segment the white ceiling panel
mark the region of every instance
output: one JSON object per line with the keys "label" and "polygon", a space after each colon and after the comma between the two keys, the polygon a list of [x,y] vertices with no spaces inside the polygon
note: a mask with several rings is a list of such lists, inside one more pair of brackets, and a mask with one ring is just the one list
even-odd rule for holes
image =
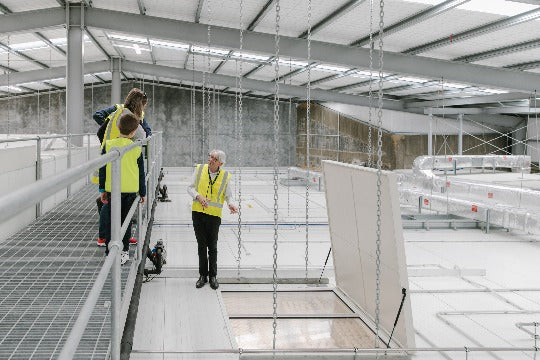
{"label": "white ceiling panel", "polygon": [[[23,52],[24,54],[33,58],[49,66],[50,67],[65,66],[66,62],[66,57],[55,50],[49,47],[46,48],[26,51]],[[62,49],[66,50],[65,48]]]}
{"label": "white ceiling panel", "polygon": [[[326,41],[341,44],[348,44],[365,36],[369,35],[370,13],[370,1],[365,1],[354,9],[326,27],[318,33],[313,36],[314,40]],[[384,20],[385,24],[393,24],[411,15],[430,7],[429,5],[404,2],[400,0],[385,0]],[[378,12],[378,5],[373,10],[374,14],[373,21],[374,28],[378,28],[379,19]]]}
{"label": "white ceiling panel", "polygon": [[509,28],[503,29],[456,43],[452,46],[447,46],[428,52],[421,54],[424,56],[433,57],[450,60],[459,57],[502,47],[538,38],[540,37],[540,20],[523,23]]}
{"label": "white ceiling panel", "polygon": [[[200,22],[204,24],[210,24],[216,26],[235,28],[239,28],[240,20],[240,0],[203,0],[204,5],[202,10]],[[244,29],[246,29],[256,16],[262,9],[267,0],[243,0],[242,20]],[[194,11],[191,20],[194,21],[195,15]]]}
{"label": "white ceiling panel", "polygon": [[23,0],[25,1],[17,0],[2,0],[2,5],[3,5],[13,12],[18,12],[34,10],[51,8],[60,6],[56,0]]}
{"label": "white ceiling panel", "polygon": [[459,33],[503,18],[502,16],[468,11],[457,9],[453,9],[445,13],[427,20],[396,33],[388,35],[384,40],[385,46],[387,45],[400,52],[427,43],[444,38],[448,38],[448,46],[441,49],[460,47],[461,42],[451,43],[451,35]]}
{"label": "white ceiling panel", "polygon": [[526,51],[509,54],[477,62],[475,64],[490,66],[499,67],[521,63],[528,62],[532,59],[540,60],[540,48],[537,48]]}
{"label": "white ceiling panel", "polygon": [[137,0],[116,0],[112,1],[108,0],[93,0],[92,3],[94,8],[100,8],[105,9],[125,12],[132,13],[139,13],[139,9],[138,7]]}
{"label": "white ceiling panel", "polygon": [[187,52],[168,48],[156,47],[152,47],[155,59],[162,64],[171,64],[168,66],[182,67],[184,66],[185,60],[187,56]]}
{"label": "white ceiling panel", "polygon": [[[239,73],[240,69],[240,65],[239,61],[238,63],[234,61],[229,60],[222,66],[221,67],[218,72],[220,74],[237,77],[237,70]],[[244,74],[248,72],[257,66],[256,64],[248,63],[244,62],[242,65],[242,74]]]}
{"label": "white ceiling panel", "polygon": [[198,0],[144,0],[144,4],[146,9],[146,15],[173,19],[193,22],[194,20],[198,2]]}
{"label": "white ceiling panel", "polygon": [[[280,25],[284,27],[279,32],[286,36],[297,37],[308,29],[308,0],[300,0],[292,1],[290,0],[281,2],[280,11]],[[313,27],[316,23],[325,18],[348,1],[341,0],[328,1],[324,0],[313,0],[311,8],[311,26]],[[275,33],[275,20],[276,12],[274,5],[255,30],[268,33]]]}

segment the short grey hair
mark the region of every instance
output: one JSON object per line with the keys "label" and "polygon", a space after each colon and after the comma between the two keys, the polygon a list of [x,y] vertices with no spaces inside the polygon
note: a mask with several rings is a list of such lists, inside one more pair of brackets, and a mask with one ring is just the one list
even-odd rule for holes
{"label": "short grey hair", "polygon": [[223,164],[225,164],[226,160],[226,155],[224,151],[216,149],[213,150],[209,153],[212,154]]}

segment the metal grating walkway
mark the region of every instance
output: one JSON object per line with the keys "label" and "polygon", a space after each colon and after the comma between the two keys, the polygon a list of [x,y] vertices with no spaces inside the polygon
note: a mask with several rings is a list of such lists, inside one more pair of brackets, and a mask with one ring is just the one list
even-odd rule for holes
{"label": "metal grating walkway", "polygon": [[[0,244],[0,316],[0,359],[52,359],[58,356],[101,267],[104,259],[104,249],[96,246],[98,218],[95,202],[97,194],[95,185],[89,185],[21,231]],[[103,290],[77,351],[75,359],[104,359],[109,347],[110,326],[108,305],[110,301],[110,277]],[[125,284],[131,261],[122,267],[122,284]]]}

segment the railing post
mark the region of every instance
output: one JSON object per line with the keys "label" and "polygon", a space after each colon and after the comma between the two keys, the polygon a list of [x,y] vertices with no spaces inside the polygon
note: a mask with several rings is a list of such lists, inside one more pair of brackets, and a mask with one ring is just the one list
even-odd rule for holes
{"label": "railing post", "polygon": [[109,244],[109,252],[115,245],[119,250],[113,263],[111,276],[112,280],[111,293],[111,360],[120,360],[120,331],[121,327],[120,322],[121,296],[121,271],[120,256],[122,248],[121,235],[121,189],[120,185],[121,171],[121,156],[112,162],[111,191],[111,195],[109,200],[111,208],[111,240]]}
{"label": "railing post", "polygon": [[[87,157],[86,155],[87,161],[90,161],[90,155],[91,151],[90,142],[90,134],[87,134]],[[86,184],[87,186],[90,182],[90,179],[91,175],[89,174],[86,178]]]}
{"label": "railing post", "polygon": [[488,234],[490,230],[490,209],[487,209],[486,212],[486,222],[485,233]]}
{"label": "railing post", "polygon": [[[36,150],[36,182],[42,179],[42,170],[41,149],[41,137],[37,135]],[[36,203],[36,218],[40,218],[42,211],[42,202],[40,201]]]}
{"label": "railing post", "polygon": [[[70,134],[68,134],[67,139],[67,168],[68,170],[71,168],[72,160],[71,143],[72,145],[72,135]],[[67,198],[69,199],[71,196],[71,183],[67,188]]]}
{"label": "railing post", "polygon": [[136,255],[137,253],[137,260],[144,261],[145,261],[143,256],[142,255],[143,244],[144,228],[142,212],[143,214],[143,207],[144,205],[139,202],[137,212],[137,231],[138,235],[137,250]]}

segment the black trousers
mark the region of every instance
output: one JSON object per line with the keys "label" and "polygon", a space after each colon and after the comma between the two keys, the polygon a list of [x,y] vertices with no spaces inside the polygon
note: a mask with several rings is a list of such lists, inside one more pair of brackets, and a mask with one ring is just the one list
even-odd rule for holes
{"label": "black trousers", "polygon": [[[111,198],[110,193],[107,193],[109,201],[108,203],[103,205],[100,212],[100,223],[99,228],[100,236],[103,235],[106,241],[106,253],[108,253],[108,245],[111,239],[111,213],[110,200]],[[136,193],[121,193],[121,219],[122,223],[123,223],[137,195]],[[129,251],[129,240],[131,236],[132,230],[132,222],[130,218],[129,225],[123,237],[123,251]]]}
{"label": "black trousers", "polygon": [[221,223],[221,217],[209,215],[200,212],[192,211],[192,217],[194,230],[198,245],[199,273],[202,276],[206,276],[215,277],[217,274],[217,245],[219,228]]}

